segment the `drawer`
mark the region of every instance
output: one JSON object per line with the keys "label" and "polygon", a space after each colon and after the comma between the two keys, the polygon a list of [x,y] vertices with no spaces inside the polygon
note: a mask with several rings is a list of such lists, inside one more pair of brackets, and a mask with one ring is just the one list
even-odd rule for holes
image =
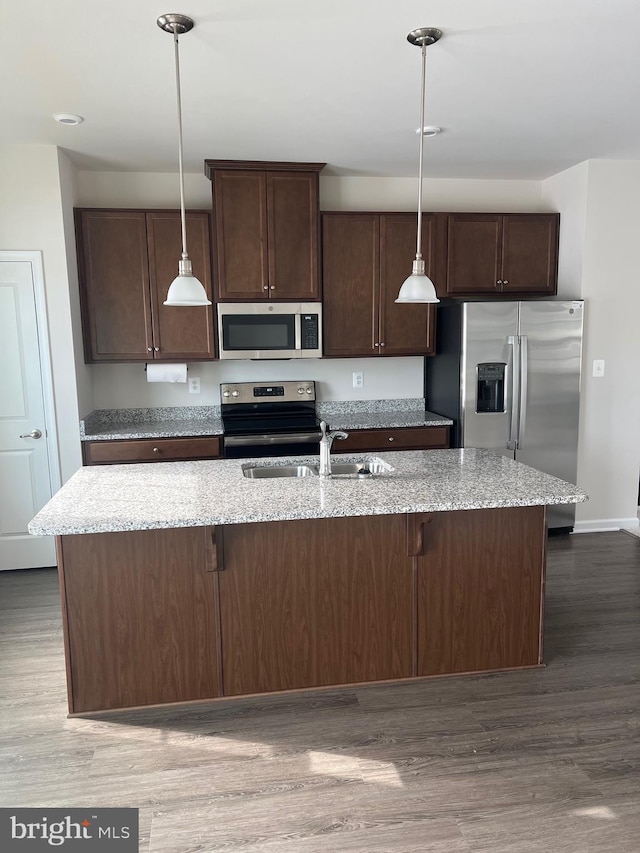
{"label": "drawer", "polygon": [[389,429],[367,429],[350,431],[347,439],[333,442],[332,453],[359,451],[374,451],[446,448],[450,447],[448,426],[437,427],[416,427]]}
{"label": "drawer", "polygon": [[220,457],[220,436],[215,436],[198,437],[124,440],[93,441],[83,442],[83,454],[85,465],[136,462],[174,461],[194,459],[208,459]]}

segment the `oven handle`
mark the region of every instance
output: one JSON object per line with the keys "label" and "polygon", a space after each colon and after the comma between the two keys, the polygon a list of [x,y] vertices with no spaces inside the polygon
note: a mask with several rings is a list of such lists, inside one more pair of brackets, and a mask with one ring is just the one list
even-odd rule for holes
{"label": "oven handle", "polygon": [[299,443],[319,443],[321,439],[321,431],[312,432],[279,434],[260,434],[237,436],[224,436],[224,446],[230,447],[234,446],[275,445]]}

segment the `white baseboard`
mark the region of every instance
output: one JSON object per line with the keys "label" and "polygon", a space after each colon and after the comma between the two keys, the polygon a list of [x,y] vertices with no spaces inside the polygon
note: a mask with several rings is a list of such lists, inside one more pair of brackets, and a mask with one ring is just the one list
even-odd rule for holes
{"label": "white baseboard", "polygon": [[634,529],[639,527],[640,522],[637,516],[628,518],[595,519],[588,521],[579,521],[574,524],[574,533],[583,533],[602,532],[617,531],[621,529]]}

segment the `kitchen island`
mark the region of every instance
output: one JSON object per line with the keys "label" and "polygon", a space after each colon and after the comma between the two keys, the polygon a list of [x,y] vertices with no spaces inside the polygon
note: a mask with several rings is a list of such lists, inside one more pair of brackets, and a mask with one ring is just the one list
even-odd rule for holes
{"label": "kitchen island", "polygon": [[584,501],[587,496],[578,487],[487,451],[468,449],[375,454],[384,473],[368,477],[248,479],[241,469],[283,463],[284,459],[202,461],[84,468],[77,472],[30,524],[31,533],[57,535],[70,712],[77,714],[143,705],[193,701],[284,690],[540,665],[547,505]]}

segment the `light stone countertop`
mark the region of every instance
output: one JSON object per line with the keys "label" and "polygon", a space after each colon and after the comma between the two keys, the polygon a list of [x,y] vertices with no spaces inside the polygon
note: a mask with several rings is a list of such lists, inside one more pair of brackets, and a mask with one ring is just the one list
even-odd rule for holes
{"label": "light stone countertop", "polygon": [[387,428],[452,426],[454,422],[450,419],[424,410],[391,410],[387,411],[367,412],[347,414],[328,412],[322,416],[329,425],[330,429],[351,430]]}
{"label": "light stone countertop", "polygon": [[[249,479],[242,476],[242,468],[250,464],[261,466],[292,462],[286,457],[251,460],[223,460],[99,466],[80,468],[29,524],[30,534],[59,535],[348,516],[355,516],[576,503],[589,499],[579,487],[487,450],[458,449],[363,454],[341,454],[338,462],[378,458],[394,468],[390,472],[363,480],[356,477]],[[296,462],[318,463],[318,457],[296,457]]]}
{"label": "light stone countertop", "polygon": [[133,423],[126,424],[122,423],[105,424],[94,427],[95,431],[81,435],[81,441],[127,440],[149,438],[164,438],[202,436],[214,436],[223,434],[223,427],[221,418],[201,419],[190,418],[184,419],[177,418],[164,420]]}

